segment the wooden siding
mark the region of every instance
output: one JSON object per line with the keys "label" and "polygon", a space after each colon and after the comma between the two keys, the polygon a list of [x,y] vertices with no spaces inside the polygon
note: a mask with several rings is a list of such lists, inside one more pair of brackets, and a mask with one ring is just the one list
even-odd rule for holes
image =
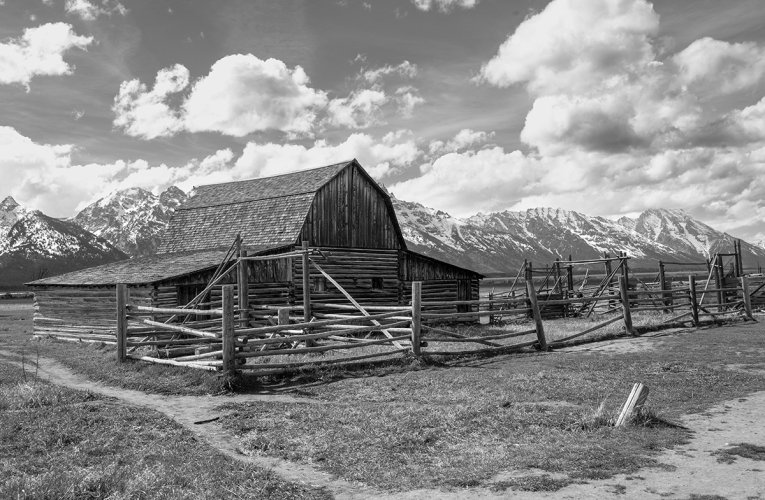
{"label": "wooden siding", "polygon": [[[326,248],[320,248],[326,258],[313,257],[320,266],[361,304],[397,304],[400,297],[398,270],[398,252],[394,250],[372,250],[341,248]],[[311,295],[311,301],[348,304],[347,298],[331,284],[327,284],[324,292],[313,291]],[[302,259],[294,259],[295,300],[298,304],[302,303]],[[323,279],[323,275],[311,266],[310,275],[312,282]],[[379,289],[373,287],[373,279],[383,286]]]}
{"label": "wooden siding", "polygon": [[[96,287],[41,287],[35,289],[34,308],[34,334],[39,335],[52,335],[64,337],[100,340],[107,340],[115,335],[116,321],[116,290],[114,286]],[[152,300],[151,288],[144,286],[136,287],[130,286],[131,303],[151,306]]]}
{"label": "wooden siding", "polygon": [[465,269],[410,251],[401,251],[401,276],[403,280],[412,281],[446,280],[453,279],[478,279],[479,275],[472,271]]}
{"label": "wooden siding", "polygon": [[356,165],[344,169],[317,191],[300,235],[301,240],[307,240],[311,246],[325,246],[378,249],[396,249],[405,247],[398,232],[394,214],[388,199],[382,192]]}

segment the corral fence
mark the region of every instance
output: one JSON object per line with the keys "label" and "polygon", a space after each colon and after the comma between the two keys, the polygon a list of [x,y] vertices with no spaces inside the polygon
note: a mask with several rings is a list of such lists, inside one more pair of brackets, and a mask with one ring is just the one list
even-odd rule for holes
{"label": "corral fence", "polygon": [[[538,293],[533,279],[526,280],[524,294],[469,301],[422,301],[421,282],[412,282],[412,299],[409,305],[361,305],[310,257],[310,250],[304,246],[303,250],[264,258],[300,257],[313,266],[348,299],[349,304],[334,304],[311,301],[307,292],[304,305],[282,306],[247,304],[235,299],[235,285],[222,285],[221,307],[212,309],[194,307],[193,301],[185,308],[161,308],[131,304],[127,285],[117,285],[117,357],[120,362],[132,358],[154,363],[231,373],[242,370],[261,376],[290,372],[312,367],[343,364],[365,360],[406,355],[457,355],[482,352],[511,351],[533,346],[542,351],[562,345],[615,323],[621,323],[627,334],[637,334],[632,317],[634,313],[659,312],[673,315],[662,323],[700,325],[703,319],[742,316],[753,321],[750,278],[742,277],[735,287],[715,287],[711,278],[699,287],[694,275],[689,276],[686,287],[658,288],[629,290],[624,275],[617,276],[615,290],[601,282],[593,295],[556,298]],[[598,314],[609,317],[576,332],[551,340],[546,337],[543,308],[562,307],[591,313],[600,307]],[[514,331],[483,331],[478,336],[452,331],[446,323],[456,320],[487,318],[533,327]],[[249,315],[258,310],[258,326],[252,326]],[[438,312],[456,307],[463,312]],[[475,349],[466,349],[464,345],[475,345]],[[155,319],[170,316],[163,322]]]}

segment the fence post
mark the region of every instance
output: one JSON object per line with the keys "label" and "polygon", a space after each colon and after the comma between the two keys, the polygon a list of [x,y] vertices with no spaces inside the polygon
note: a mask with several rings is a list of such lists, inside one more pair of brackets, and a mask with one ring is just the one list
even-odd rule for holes
{"label": "fence post", "polygon": [[724,298],[724,294],[721,290],[724,284],[723,265],[722,257],[718,254],[716,257],[714,265],[715,265],[715,285],[718,290],[717,292],[718,312],[722,312],[723,308]]}
{"label": "fence post", "polygon": [[535,323],[535,327],[538,341],[539,342],[540,350],[545,351],[549,350],[545,337],[544,328],[535,289],[534,287],[533,280],[528,280],[526,283],[527,293]]}
{"label": "fence post", "polygon": [[[672,305],[670,301],[671,293],[664,292],[667,288],[665,271],[665,267],[663,262],[659,260],[659,281],[662,298],[662,302],[664,306]],[[667,313],[671,312],[667,309],[664,309],[663,312]]]}
{"label": "fence post", "polygon": [[[238,293],[238,303],[240,323],[240,328],[248,328],[249,324],[249,287],[248,283],[249,279],[249,268],[246,260],[239,260],[237,279]],[[247,257],[247,250],[240,250],[240,259]]]}
{"label": "fence post", "polygon": [[748,280],[746,276],[742,276],[741,279],[744,309],[746,317],[751,320],[754,320],[752,312],[751,299]]}
{"label": "fence post", "polygon": [[233,375],[235,370],[235,349],[234,326],[234,306],[233,295],[234,285],[226,285],[222,287],[222,307],[223,311],[222,326],[222,337],[223,373],[229,375]]}
{"label": "fence post", "polygon": [[128,290],[126,284],[116,284],[116,318],[117,322],[116,327],[117,357],[117,361],[121,363],[125,362],[127,353],[126,349],[127,333],[127,312]]}
{"label": "fence post", "polygon": [[699,312],[698,301],[695,276],[690,274],[689,279],[689,297],[690,301],[693,325],[697,327],[699,326]]}
{"label": "fence post", "polygon": [[412,353],[416,356],[420,356],[421,352],[421,295],[422,281],[412,281],[412,331],[411,344]]}
{"label": "fence post", "polygon": [[630,302],[628,292],[627,282],[623,275],[618,277],[620,291],[620,300],[622,305],[624,318],[624,322],[626,333],[630,335],[636,335],[633,326],[630,308]]}
{"label": "fence post", "polygon": [[[304,322],[309,323],[312,318],[310,279],[310,264],[308,252],[309,248],[309,242],[304,240],[302,243],[302,260],[303,296],[304,318]],[[312,340],[305,340],[305,347],[312,347],[317,344]],[[310,328],[305,328],[306,334],[311,332]]]}

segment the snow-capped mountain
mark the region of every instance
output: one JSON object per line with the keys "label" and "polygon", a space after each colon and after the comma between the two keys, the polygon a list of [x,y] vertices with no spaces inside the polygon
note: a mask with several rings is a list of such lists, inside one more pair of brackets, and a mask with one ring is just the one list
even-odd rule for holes
{"label": "snow-capped mountain", "polygon": [[171,215],[178,206],[186,200],[187,195],[177,187],[172,186],[158,196],[140,188],[133,188],[114,192],[88,206],[77,214],[72,221],[91,232],[107,240],[124,252],[132,256],[149,255],[155,253],[163,232],[166,228]]}
{"label": "snow-capped mountain", "polygon": [[100,238],[71,222],[50,217],[39,211],[26,209],[9,196],[0,203],[0,285],[7,286],[16,285],[42,277],[103,263],[128,258],[125,254],[105,240]]}
{"label": "snow-capped mountain", "polygon": [[[669,210],[648,210],[635,219],[625,218],[615,221],[560,209],[537,208],[519,212],[506,211],[488,214],[478,214],[466,219],[458,219],[444,212],[431,209],[418,204],[392,198],[404,235],[412,248],[455,263],[484,272],[515,272],[525,259],[542,264],[571,255],[576,259],[598,258],[606,251],[613,256],[624,250],[632,259],[632,267],[656,268],[656,260],[703,262],[717,252],[732,252],[734,238],[694,219],[684,212]],[[742,241],[744,265],[755,266],[765,262],[765,250]]]}

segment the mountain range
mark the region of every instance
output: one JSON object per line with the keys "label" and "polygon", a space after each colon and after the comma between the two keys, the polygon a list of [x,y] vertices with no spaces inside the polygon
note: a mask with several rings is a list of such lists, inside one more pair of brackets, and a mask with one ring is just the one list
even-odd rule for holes
{"label": "mountain range", "polygon": [[[732,252],[734,237],[714,229],[680,210],[657,209],[645,211],[637,217],[612,220],[555,208],[537,208],[524,211],[505,211],[462,218],[391,196],[407,245],[412,249],[487,274],[514,274],[526,259],[542,265],[571,255],[576,259],[599,258],[605,251],[613,256],[624,250],[631,258],[631,267],[656,269],[656,260],[675,262],[703,262],[718,252]],[[182,190],[172,187],[157,195],[139,188],[114,192],[86,207],[71,219],[55,219],[35,210],[25,209],[9,196],[0,203],[0,287],[13,287],[34,279],[133,256],[153,254],[174,210],[189,198]],[[753,268],[765,263],[765,248],[742,241],[743,262],[746,267]]]}

